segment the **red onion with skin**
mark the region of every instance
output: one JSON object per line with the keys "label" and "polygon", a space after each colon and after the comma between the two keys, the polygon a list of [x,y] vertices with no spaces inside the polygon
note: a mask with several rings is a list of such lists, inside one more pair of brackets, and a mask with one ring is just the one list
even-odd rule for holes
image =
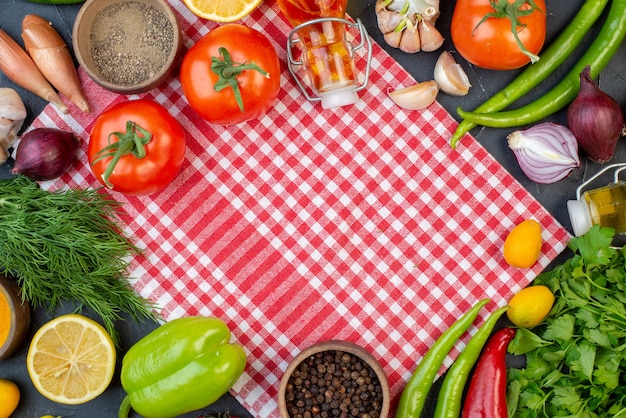
{"label": "red onion with skin", "polygon": [[37,181],[45,181],[57,178],[66,172],[73,164],[77,158],[77,152],[80,144],[78,138],[72,133],[52,128],[36,128],[26,133],[22,136],[17,148],[14,167],[12,173],[26,176]]}
{"label": "red onion with skin", "polygon": [[567,112],[567,120],[569,128],[574,134],[580,146],[590,159],[597,163],[604,163],[612,158],[616,144],[621,135],[624,128],[624,117],[620,106],[612,97],[600,90],[591,78],[590,71],[590,66],[586,66],[580,74],[580,90],[578,96],[570,105]]}

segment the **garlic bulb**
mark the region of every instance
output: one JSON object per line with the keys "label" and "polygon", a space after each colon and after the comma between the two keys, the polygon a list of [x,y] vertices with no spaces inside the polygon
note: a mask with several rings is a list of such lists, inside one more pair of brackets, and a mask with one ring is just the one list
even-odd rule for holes
{"label": "garlic bulb", "polygon": [[460,64],[457,63],[451,53],[447,51],[443,51],[436,63],[434,70],[434,79],[439,85],[442,92],[454,96],[463,96],[467,95],[471,86],[467,75]]}
{"label": "garlic bulb", "polygon": [[549,122],[545,122],[534,126],[528,129],[515,131],[507,136],[508,146],[514,153],[522,171],[532,180],[538,183],[546,184],[553,183],[567,177],[572,170],[580,166],[580,159],[578,153],[578,143],[572,132],[565,126]]}
{"label": "garlic bulb", "polygon": [[10,88],[0,88],[0,164],[3,164],[9,156],[8,150],[18,138],[18,134],[22,126],[27,114],[23,101],[17,92]]}
{"label": "garlic bulb", "polygon": [[435,22],[440,15],[439,0],[377,0],[375,8],[379,28],[387,44],[408,53],[415,53],[421,51],[433,51],[439,48],[443,43],[444,39],[440,32],[435,27]]}
{"label": "garlic bulb", "polygon": [[399,89],[388,93],[389,97],[399,106],[408,110],[419,110],[424,109],[433,103],[436,99],[439,89],[438,84],[432,80],[431,81],[421,82],[408,87]]}

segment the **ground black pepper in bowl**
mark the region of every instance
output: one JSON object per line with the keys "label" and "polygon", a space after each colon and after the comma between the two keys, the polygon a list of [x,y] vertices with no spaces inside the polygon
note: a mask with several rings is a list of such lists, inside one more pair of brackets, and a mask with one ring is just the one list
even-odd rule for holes
{"label": "ground black pepper in bowl", "polygon": [[[342,341],[331,341],[327,344],[338,348],[322,350],[325,346],[315,345],[306,350],[292,362],[283,379],[279,393],[279,407],[283,415],[292,418],[321,418],[342,417],[379,418],[387,416],[389,405],[388,385],[381,367],[370,355],[361,348]],[[378,370],[374,370],[368,361],[373,363]]]}
{"label": "ground black pepper in bowl", "polygon": [[92,79],[105,88],[118,93],[131,94],[145,92],[156,87],[172,76],[178,68],[183,51],[182,33],[174,12],[165,0],[87,0],[78,12],[73,29],[73,46],[78,61]]}
{"label": "ground black pepper in bowl", "polygon": [[103,78],[114,84],[125,85],[133,85],[144,81],[153,76],[166,64],[169,53],[172,49],[174,40],[174,28],[163,12],[150,5],[138,2],[114,3],[97,13],[90,36],[91,44],[91,51],[94,62]]}

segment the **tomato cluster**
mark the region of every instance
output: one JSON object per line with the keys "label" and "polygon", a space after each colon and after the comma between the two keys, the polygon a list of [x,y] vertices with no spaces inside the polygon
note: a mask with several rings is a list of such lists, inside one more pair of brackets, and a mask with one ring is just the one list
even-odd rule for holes
{"label": "tomato cluster", "polygon": [[[277,53],[268,38],[258,31],[239,24],[229,24],[214,29],[196,43],[186,54],[181,65],[181,80],[183,91],[191,107],[202,117],[212,123],[228,125],[240,123],[260,116],[269,110],[277,97],[280,86],[280,63]],[[172,182],[178,174],[184,161],[186,142],[184,128],[164,107],[149,99],[139,99],[116,104],[101,113],[92,127],[88,151],[89,164],[95,176],[104,186],[127,195],[146,195],[160,192]]]}

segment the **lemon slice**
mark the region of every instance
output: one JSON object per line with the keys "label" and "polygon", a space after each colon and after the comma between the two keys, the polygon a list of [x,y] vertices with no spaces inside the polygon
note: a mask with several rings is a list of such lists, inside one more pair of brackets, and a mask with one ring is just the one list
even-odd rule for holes
{"label": "lemon slice", "polygon": [[96,398],[109,386],[115,370],[116,352],[111,338],[105,329],[98,323],[86,317],[75,314],[68,314],[56,318],[43,325],[34,335],[27,356],[27,370],[36,389],[44,396],[53,401],[64,404],[81,404]]}
{"label": "lemon slice", "polygon": [[241,19],[251,13],[263,0],[183,0],[187,7],[196,15],[202,18],[218,22],[232,22]]}

